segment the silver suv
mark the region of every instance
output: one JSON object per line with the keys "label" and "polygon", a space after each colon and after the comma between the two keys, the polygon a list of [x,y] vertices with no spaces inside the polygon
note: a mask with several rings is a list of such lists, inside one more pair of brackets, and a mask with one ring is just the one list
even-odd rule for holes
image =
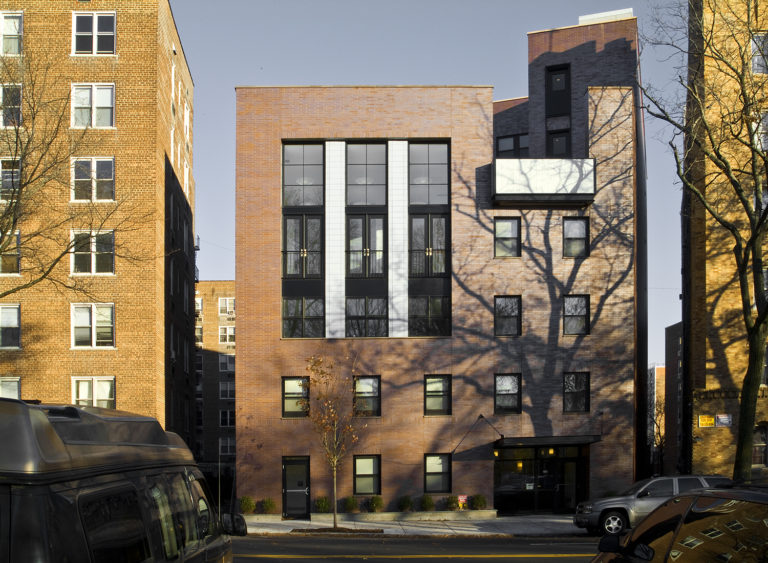
{"label": "silver suv", "polygon": [[629,527],[633,527],[654,509],[673,496],[695,489],[721,486],[732,482],[727,477],[714,475],[710,476],[682,475],[680,476],[660,476],[639,481],[619,495],[581,503],[577,505],[573,521],[578,528],[585,528],[590,533],[617,535]]}

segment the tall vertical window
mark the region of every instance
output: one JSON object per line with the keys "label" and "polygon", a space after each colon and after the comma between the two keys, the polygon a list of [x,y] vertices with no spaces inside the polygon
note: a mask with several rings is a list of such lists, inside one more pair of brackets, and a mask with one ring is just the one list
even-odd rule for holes
{"label": "tall vertical window", "polygon": [[0,200],[6,201],[10,201],[16,198],[20,188],[20,164],[19,160],[3,159],[0,162],[0,178],[1,182],[0,189]]}
{"label": "tall vertical window", "polygon": [[571,95],[570,68],[566,65],[564,66],[550,67],[545,70],[545,95],[546,117],[553,117],[571,114]]}
{"label": "tall vertical window", "polygon": [[107,201],[114,200],[115,196],[114,173],[114,158],[78,158],[73,161],[72,172],[73,178],[72,199],[78,201]]}
{"label": "tall vertical window", "polygon": [[386,267],[385,262],[385,242],[386,238],[385,229],[385,217],[381,215],[348,215],[347,220],[347,272],[350,277],[363,277],[367,278],[384,276]]}
{"label": "tall vertical window", "polygon": [[20,125],[22,122],[21,104],[22,100],[21,89],[21,85],[2,85],[0,88],[0,106],[3,110],[0,114],[0,127],[12,127]]}
{"label": "tall vertical window", "polygon": [[568,257],[585,257],[589,255],[589,222],[588,218],[563,217],[563,256]]}
{"label": "tall vertical window", "polygon": [[494,257],[518,257],[521,255],[520,232],[520,218],[504,218],[500,217],[494,219]]}
{"label": "tall vertical window", "polygon": [[304,403],[309,395],[309,379],[306,377],[284,377],[282,380],[282,416],[287,418],[290,417],[303,417],[307,416],[307,412],[304,407]]}
{"label": "tall vertical window", "polygon": [[115,407],[115,381],[114,377],[72,377],[72,400],[74,404],[81,406],[91,406],[114,409]]}
{"label": "tall vertical window", "polygon": [[235,409],[220,409],[220,427],[235,427]]}
{"label": "tall vertical window", "polygon": [[5,274],[16,274],[20,273],[20,234],[18,231],[7,235],[6,246],[4,250],[0,251],[0,275]]}
{"label": "tall vertical window", "polygon": [[114,347],[115,341],[114,304],[73,304],[72,309],[72,347]]}
{"label": "tall vertical window", "polygon": [[589,295],[566,295],[564,298],[563,321],[563,333],[576,335],[589,333]]}
{"label": "tall vertical window", "polygon": [[380,456],[376,455],[356,455],[354,458],[354,495],[377,495],[381,493],[381,481]]}
{"label": "tall vertical window", "polygon": [[283,301],[282,324],[282,338],[320,338],[324,336],[324,299],[317,297],[285,297]]}
{"label": "tall vertical window", "polygon": [[20,388],[20,377],[0,377],[0,397],[4,398],[17,399],[21,399]]}
{"label": "tall vertical window", "polygon": [[387,298],[363,297],[348,297],[346,301],[346,337],[387,337],[388,331]]}
{"label": "tall vertical window", "polygon": [[380,380],[380,376],[354,376],[354,411],[357,416],[381,416]]}
{"label": "tall vertical window", "polygon": [[424,415],[450,415],[452,411],[451,398],[451,375],[426,375],[424,381]]}
{"label": "tall vertical window", "polygon": [[409,147],[409,204],[414,205],[447,205],[449,201],[449,172],[448,145],[444,143],[433,143],[429,144],[411,143]]}
{"label": "tall vertical window", "polygon": [[219,326],[219,344],[235,344],[235,326]]}
{"label": "tall vertical window", "polygon": [[500,415],[521,413],[521,374],[517,373],[511,373],[509,374],[496,374],[494,384],[494,414]]}
{"label": "tall vertical window", "polygon": [[82,232],[75,231],[73,235],[73,240],[71,270],[73,274],[114,273],[114,254],[115,248],[113,232],[94,232],[90,231]]}
{"label": "tall vertical window", "polygon": [[284,144],[283,149],[283,205],[287,207],[294,206],[323,206],[324,192],[323,144]]}
{"label": "tall vertical window", "polygon": [[219,373],[231,373],[235,371],[235,355],[233,354],[219,353]]}
{"label": "tall vertical window", "polygon": [[72,86],[72,126],[78,128],[85,128],[89,127],[98,128],[114,127],[114,84],[80,84]]}
{"label": "tall vertical window", "polygon": [[756,426],[753,435],[752,467],[768,465],[768,425],[762,424]]}
{"label": "tall vertical window", "polygon": [[115,13],[73,12],[73,54],[95,55],[115,54]]}
{"label": "tall vertical window", "polygon": [[0,31],[2,35],[2,55],[17,55],[21,54],[22,46],[22,14],[18,13],[0,13]]}
{"label": "tall vertical window", "polygon": [[409,326],[409,336],[413,337],[422,336],[451,336],[451,315],[450,298],[445,296],[411,296],[409,300],[408,316]]}
{"label": "tall vertical window", "polygon": [[198,345],[202,345],[203,341],[203,327],[198,325],[199,326],[195,326],[195,344]]}
{"label": "tall vertical window", "polygon": [[768,112],[761,113],[761,118],[757,133],[758,135],[758,145],[764,152],[768,152]]}
{"label": "tall vertical window", "polygon": [[285,215],[283,219],[284,223],[284,233],[283,240],[284,244],[283,271],[285,277],[298,278],[316,278],[322,276],[323,260],[323,219],[321,215]]}
{"label": "tall vertical window", "polygon": [[768,74],[768,33],[758,33],[753,36],[752,43],[752,72],[758,74]]}
{"label": "tall vertical window", "polygon": [[574,372],[570,373],[564,373],[563,380],[563,412],[585,412],[589,411],[589,396],[590,392],[589,379],[589,373],[585,372]]}
{"label": "tall vertical window", "polygon": [[219,304],[219,315],[231,316],[235,314],[235,297],[226,297],[224,298],[219,298],[218,302]]}
{"label": "tall vertical window", "polygon": [[227,381],[225,382],[219,382],[219,398],[225,400],[235,400],[235,381]]}
{"label": "tall vertical window", "polygon": [[448,262],[449,258],[448,245],[449,241],[448,224],[448,215],[410,215],[410,239],[409,244],[410,250],[409,273],[411,277],[436,277],[447,276],[449,269]]}
{"label": "tall vertical window", "polygon": [[0,348],[20,348],[20,307],[17,303],[13,305],[0,305]]}
{"label": "tall vertical window", "polygon": [[424,493],[449,493],[451,490],[451,454],[426,454],[424,457]]}
{"label": "tall vertical window", "polygon": [[348,143],[347,148],[347,205],[354,206],[381,206],[386,205],[386,144],[362,144]]}
{"label": "tall vertical window", "polygon": [[522,311],[521,296],[495,296],[494,301],[494,332],[496,336],[520,336],[522,327]]}

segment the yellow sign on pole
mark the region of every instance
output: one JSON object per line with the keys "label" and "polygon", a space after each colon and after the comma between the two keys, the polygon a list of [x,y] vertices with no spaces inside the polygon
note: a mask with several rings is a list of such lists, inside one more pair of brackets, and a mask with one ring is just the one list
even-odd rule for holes
{"label": "yellow sign on pole", "polygon": [[698,415],[699,422],[698,427],[715,427],[715,415]]}

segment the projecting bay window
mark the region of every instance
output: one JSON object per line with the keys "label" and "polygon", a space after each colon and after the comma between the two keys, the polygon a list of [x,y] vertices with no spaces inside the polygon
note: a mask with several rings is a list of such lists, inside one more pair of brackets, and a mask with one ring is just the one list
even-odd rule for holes
{"label": "projecting bay window", "polygon": [[324,194],[324,166],[323,144],[284,144],[283,149],[283,206],[287,207],[300,206],[323,206]]}
{"label": "projecting bay window", "polygon": [[388,337],[388,309],[386,297],[347,297],[346,302],[346,337]]}
{"label": "projecting bay window", "polygon": [[369,144],[347,143],[347,206],[384,206],[387,202],[387,184],[386,145],[380,143],[376,144]]}
{"label": "projecting bay window", "polygon": [[451,336],[451,315],[450,298],[446,296],[411,296],[409,300],[408,317],[409,337],[430,336]]}
{"label": "projecting bay window", "polygon": [[347,273],[348,277],[371,278],[384,277],[386,267],[385,262],[385,219],[383,215],[349,215],[347,219]]}
{"label": "projecting bay window", "polygon": [[442,277],[447,275],[449,270],[449,257],[448,244],[449,240],[447,215],[410,215],[410,277]]}
{"label": "projecting bay window", "polygon": [[284,215],[284,232],[283,273],[286,278],[317,278],[322,275],[323,267],[323,240],[322,215]]}
{"label": "projecting bay window", "polygon": [[322,338],[324,334],[324,299],[319,297],[283,297],[282,324],[282,338]]}

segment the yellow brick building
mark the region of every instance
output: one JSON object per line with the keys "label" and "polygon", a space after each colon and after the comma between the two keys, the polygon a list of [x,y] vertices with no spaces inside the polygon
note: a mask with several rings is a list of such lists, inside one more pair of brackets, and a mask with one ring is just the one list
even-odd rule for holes
{"label": "yellow brick building", "polygon": [[[47,205],[36,208],[17,225],[18,249],[16,259],[4,260],[0,280],[0,293],[33,279],[43,250],[25,237],[41,225],[46,226],[48,251],[67,250],[48,280],[0,298],[0,371],[3,395],[42,402],[91,404],[149,415],[190,441],[193,433],[194,401],[194,203],[192,113],[193,83],[168,0],[3,0],[0,11],[4,66],[26,69],[18,84],[2,84],[4,119],[13,115],[7,104],[20,97],[21,128],[27,132],[51,116],[35,117],[35,106],[46,100],[63,101],[62,119],[54,140],[64,155],[51,170],[43,191]],[[31,171],[32,161],[16,160],[5,142],[0,148],[4,190]]]}

